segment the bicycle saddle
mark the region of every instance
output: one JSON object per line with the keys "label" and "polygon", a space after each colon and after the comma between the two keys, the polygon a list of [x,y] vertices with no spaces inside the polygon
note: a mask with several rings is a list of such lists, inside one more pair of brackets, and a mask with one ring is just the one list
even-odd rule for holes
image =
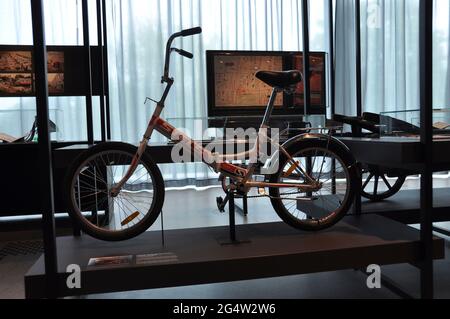
{"label": "bicycle saddle", "polygon": [[255,76],[260,80],[272,87],[277,87],[285,89],[302,81],[302,75],[299,71],[295,70],[289,71],[276,72],[272,71],[261,71],[257,72]]}

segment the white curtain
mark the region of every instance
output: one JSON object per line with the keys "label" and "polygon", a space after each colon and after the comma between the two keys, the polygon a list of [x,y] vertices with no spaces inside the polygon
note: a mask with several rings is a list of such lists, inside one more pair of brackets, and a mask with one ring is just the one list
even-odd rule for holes
{"label": "white curtain", "polygon": [[[363,110],[378,113],[388,111],[416,110],[420,108],[419,89],[419,4],[419,0],[361,0],[362,68]],[[355,8],[355,0],[336,0],[336,78],[337,112],[349,115],[354,115],[356,111],[355,74],[355,20],[354,16]],[[449,33],[450,2],[446,0],[434,0],[435,11],[434,50],[433,68],[434,74],[434,108],[450,108]],[[414,121],[413,116],[417,117],[418,112],[401,115],[397,113],[396,117]]]}
{"label": "white curtain", "polygon": [[434,48],[434,55],[433,59],[434,63],[433,67],[434,103],[434,107],[439,108],[450,108],[450,27],[450,1],[446,0],[435,0],[435,19],[433,36]]}
{"label": "white curtain", "polygon": [[[174,54],[171,67],[171,74],[176,80],[163,115],[176,126],[184,128],[197,139],[202,138],[202,129],[206,128],[207,123],[200,124],[193,119],[205,119],[207,115],[206,80],[206,67],[205,50],[277,50],[298,51],[302,49],[301,0],[193,0],[112,0],[107,8],[110,15],[108,37],[109,44],[110,84],[113,125],[113,138],[133,142],[141,138],[154,105],[152,104],[142,105],[147,96],[158,100],[163,89],[159,81],[163,71],[165,44],[170,34],[180,30],[202,25],[203,31],[201,35],[177,40],[173,45],[194,53],[194,60],[188,60]],[[207,184],[214,175],[202,164],[164,166],[163,172],[167,180],[194,183],[199,186]],[[325,1],[311,1],[311,16],[312,50],[326,50],[328,40],[325,36]],[[162,141],[158,136],[153,141]]]}
{"label": "white curtain", "polygon": [[[109,22],[109,50],[112,103],[113,107],[114,137],[136,142],[140,138],[146,123],[143,119],[151,113],[151,106],[142,106],[146,96],[155,98],[160,96],[163,88],[159,82],[163,67],[165,44],[171,33],[195,26],[203,26],[203,35],[180,39],[175,45],[194,53],[195,57],[193,61],[174,56],[171,71],[176,81],[164,115],[170,118],[206,117],[206,71],[205,50],[302,50],[301,13],[301,0],[150,0],[112,0],[108,8],[111,18]],[[311,12],[312,50],[324,50],[328,47],[325,35],[325,1],[312,1]]]}
{"label": "white curtain", "polygon": [[[206,122],[201,125],[193,119],[206,118],[206,85],[205,50],[302,50],[301,0],[108,0],[107,5],[108,41],[112,124],[112,139],[135,143],[141,138],[154,104],[142,105],[146,97],[158,98],[163,88],[159,82],[162,73],[165,42],[171,33],[195,26],[203,26],[203,35],[179,40],[175,45],[196,54],[193,61],[174,56],[171,70],[176,82],[169,98],[164,115],[176,126],[186,128],[196,138],[201,138]],[[44,0],[45,7],[46,37],[48,45],[83,45],[81,10],[81,0]],[[86,140],[85,97],[50,97],[50,117],[59,126],[59,132],[52,136],[60,141]],[[0,44],[32,45],[31,13],[29,0],[1,0],[0,5]],[[23,135],[30,129],[35,113],[35,98],[2,98],[0,102],[0,131],[17,136]],[[326,18],[326,0],[311,1],[310,13],[311,29],[311,50],[326,51],[328,46]],[[200,186],[203,179],[206,185],[213,176],[202,164],[174,165],[163,169],[165,177],[172,180],[181,180],[185,183],[195,182]],[[91,35],[91,45],[97,44],[96,33],[95,0],[89,0]],[[94,97],[95,138],[100,138],[99,119],[99,101]],[[157,136],[154,141],[164,141]]]}
{"label": "white curtain", "polygon": [[341,113],[347,115],[354,115],[356,112],[356,88],[355,84],[356,74],[356,68],[355,61],[356,57],[355,50],[355,22],[354,13],[355,11],[354,0],[336,0],[336,18],[335,33],[336,37],[335,42],[335,91],[335,101],[336,113]]}
{"label": "white curtain", "polygon": [[[48,45],[82,45],[83,41],[81,15],[81,0],[44,0],[44,6],[46,41]],[[49,97],[50,118],[58,125],[58,132],[52,135],[52,139],[60,141],[72,141],[87,140],[85,97]],[[0,45],[33,45],[30,0],[1,0],[0,6]],[[26,134],[31,128],[36,113],[35,98],[0,98],[0,132],[18,137]],[[94,98],[94,122],[99,123],[99,100]],[[91,43],[96,44],[95,20],[91,25]],[[95,1],[89,1],[90,11],[95,12]],[[100,131],[98,126],[95,131],[96,138],[100,138]]]}

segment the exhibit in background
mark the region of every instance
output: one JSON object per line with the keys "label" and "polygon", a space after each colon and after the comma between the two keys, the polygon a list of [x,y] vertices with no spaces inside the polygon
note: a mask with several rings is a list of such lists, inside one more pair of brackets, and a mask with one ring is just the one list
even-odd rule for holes
{"label": "exhibit in background", "polygon": [[[265,110],[268,97],[271,93],[271,88],[257,79],[254,75],[259,71],[276,71],[299,70],[305,78],[303,67],[303,52],[249,51],[207,51],[208,114],[209,117],[245,115],[254,115],[261,114]],[[311,106],[308,111],[309,114],[325,114],[326,106],[326,54],[322,52],[311,52],[310,57],[310,71],[309,78],[311,89]],[[303,80],[298,86],[294,94],[280,94],[275,102],[274,115],[295,115],[304,114],[305,107]]]}
{"label": "exhibit in background", "polygon": [[[54,96],[83,96],[87,94],[88,88],[84,80],[85,76],[83,69],[86,63],[83,52],[83,47],[75,46],[49,46],[47,54],[48,82],[49,95]],[[34,70],[32,51],[32,46],[18,46],[2,45],[0,48],[0,97],[23,97],[35,95]],[[93,95],[100,95],[100,75],[99,64],[101,51],[96,47],[92,47],[91,50],[92,63]]]}
{"label": "exhibit in background", "polygon": [[[34,69],[32,59],[32,54],[31,50],[15,50],[11,51],[3,50],[0,53],[0,96],[34,96]],[[47,55],[48,78],[49,94],[64,94],[64,52],[53,51],[49,51]]]}

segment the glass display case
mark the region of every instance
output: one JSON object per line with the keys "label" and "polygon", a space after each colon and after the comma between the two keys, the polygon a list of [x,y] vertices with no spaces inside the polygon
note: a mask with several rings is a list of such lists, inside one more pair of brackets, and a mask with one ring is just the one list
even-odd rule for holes
{"label": "glass display case", "polygon": [[[420,136],[420,109],[414,110],[405,110],[384,112],[380,113],[379,125],[382,136],[404,136],[414,138]],[[450,139],[450,108],[443,109],[433,109],[434,139]]]}
{"label": "glass display case", "polygon": [[[237,121],[235,117],[231,118],[215,118],[213,123],[210,118],[202,117],[169,118],[166,120],[176,127],[187,133],[195,140],[206,140],[221,139],[227,136],[227,134],[233,134],[235,129],[242,128],[249,134],[248,128],[254,128],[255,138],[263,117],[241,117]],[[281,140],[285,140],[300,134],[306,133],[308,129],[312,129],[317,133],[326,128],[326,115],[308,115],[306,116],[298,116],[295,120],[286,118],[278,119],[275,116],[271,123],[271,128],[279,129]],[[231,128],[231,132],[226,130]]]}
{"label": "glass display case", "polygon": [[[31,131],[35,129],[35,125],[36,111],[33,109],[27,109],[23,110],[17,109],[0,109],[0,139],[6,141],[11,142],[26,136],[31,138],[29,142],[37,142],[38,137],[36,131],[33,135]],[[61,123],[64,115],[64,112],[60,109],[49,109],[49,116],[52,122],[50,126],[52,141],[62,141],[63,133],[59,127],[55,123]]]}

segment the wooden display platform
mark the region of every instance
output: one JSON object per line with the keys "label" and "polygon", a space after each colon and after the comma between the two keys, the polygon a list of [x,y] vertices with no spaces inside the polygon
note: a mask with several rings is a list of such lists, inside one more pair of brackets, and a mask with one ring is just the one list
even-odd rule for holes
{"label": "wooden display platform", "polygon": [[[351,151],[358,162],[392,168],[396,168],[412,170],[420,170],[420,166],[423,162],[424,158],[423,146],[418,138],[388,137],[384,137],[379,139],[371,138],[339,138]],[[448,140],[435,140],[433,143],[433,171],[437,172],[450,169],[450,139]]]}
{"label": "wooden display platform", "polygon": [[[405,263],[413,264],[420,261],[420,235],[417,230],[380,216],[371,215],[359,217],[348,217],[334,227],[326,231],[315,233],[307,233],[296,230],[283,223],[274,223],[237,226],[237,234],[250,239],[249,243],[238,245],[221,245],[218,240],[228,235],[228,227],[217,227],[211,228],[165,231],[165,247],[161,242],[161,232],[148,232],[135,239],[118,243],[102,242],[86,236],[80,238],[68,237],[58,238],[58,282],[59,286],[58,297],[137,290],[225,282],[350,269],[363,268],[375,263],[381,265]],[[26,298],[44,298],[44,260],[42,256],[25,276]],[[110,256],[130,256],[131,263],[120,266],[88,266],[90,259]],[[82,269],[81,289],[72,290],[67,288],[66,281],[68,275],[65,271],[67,266],[72,264],[78,264]],[[444,240],[434,238],[433,255],[436,259],[444,258]],[[139,255],[154,254],[144,258],[145,264],[138,265]]]}
{"label": "wooden display platform", "polygon": [[[362,214],[377,214],[405,224],[420,224],[420,190],[402,190],[392,197],[386,200],[379,202],[372,202],[363,199],[362,204]],[[450,220],[450,188],[440,188],[438,189],[434,189],[434,206],[432,212],[432,216],[433,222],[446,222]]]}

